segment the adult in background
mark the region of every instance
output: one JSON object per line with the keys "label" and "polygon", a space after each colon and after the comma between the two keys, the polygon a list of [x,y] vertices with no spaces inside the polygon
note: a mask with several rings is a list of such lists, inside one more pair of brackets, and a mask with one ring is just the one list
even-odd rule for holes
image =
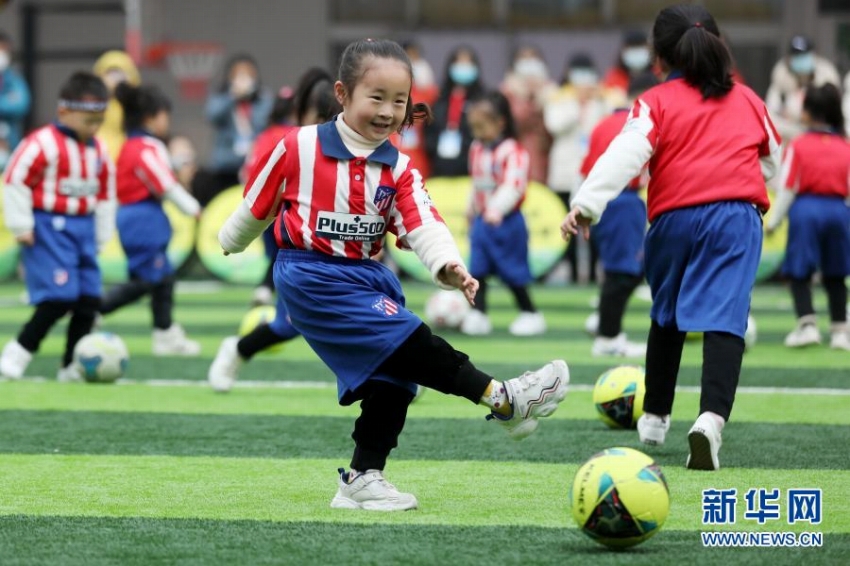
{"label": "adult in background", "polygon": [[205,114],[214,131],[213,146],[208,166],[196,175],[193,192],[203,206],[224,189],[239,183],[239,171],[257,136],[266,126],[274,103],[274,95],[262,86],[259,70],[254,58],[246,54],[239,54],[232,57],[226,66],[224,78],[218,90],[209,97],[206,104]]}
{"label": "adult in background", "polygon": [[468,151],[473,139],[466,117],[468,101],[481,95],[484,91],[480,69],[479,58],[473,48],[467,45],[462,45],[455,48],[448,57],[443,83],[439,95],[432,109],[433,121],[424,127],[426,151],[431,163],[431,175],[436,177],[443,176],[447,177],[468,175]]}
{"label": "adult in background", "polygon": [[821,86],[828,83],[840,86],[840,77],[834,64],[817,54],[813,42],[802,34],[792,37],[789,47],[788,54],[775,64],[771,76],[771,83],[768,89],[765,100],[777,130],[785,142],[789,142],[806,130],[801,120],[805,93],[808,86]]}
{"label": "adult in background", "polygon": [[94,74],[101,78],[108,90],[110,96],[103,123],[97,132],[96,136],[105,146],[113,162],[117,162],[122,147],[127,138],[123,126],[123,110],[114,93],[117,86],[122,82],[126,82],[132,86],[139,86],[141,79],[138,69],[132,59],[126,52],[118,50],[111,50],[102,54],[96,61],[93,67]]}
{"label": "adult in background", "polygon": [[[419,44],[413,41],[409,41],[401,44],[411,61],[413,73],[413,82],[411,92],[411,98],[414,103],[423,103],[433,106],[439,94],[439,90],[432,67],[423,56]],[[431,165],[426,147],[424,133],[424,124],[420,121],[403,130],[400,135],[400,149],[409,156],[414,167],[426,178],[430,176]]]}
{"label": "adult in background", "polygon": [[501,92],[507,97],[510,103],[519,142],[528,152],[530,160],[529,180],[545,183],[547,178],[549,155],[552,139],[544,124],[543,112],[546,99],[555,86],[549,75],[549,70],[539,49],[533,46],[526,45],[518,48],[514,53],[511,67],[506,74],[500,88]]}
{"label": "adult in background", "polygon": [[609,69],[601,83],[605,88],[620,95],[620,102],[625,103],[627,97],[630,81],[635,77],[652,69],[652,56],[648,42],[647,34],[640,30],[629,30],[624,33],[616,65]]}
{"label": "adult in background", "polygon": [[18,144],[22,137],[23,122],[30,109],[31,103],[30,91],[27,84],[18,72],[11,67],[13,47],[10,36],[0,29],[0,170],[4,170],[12,151]]}

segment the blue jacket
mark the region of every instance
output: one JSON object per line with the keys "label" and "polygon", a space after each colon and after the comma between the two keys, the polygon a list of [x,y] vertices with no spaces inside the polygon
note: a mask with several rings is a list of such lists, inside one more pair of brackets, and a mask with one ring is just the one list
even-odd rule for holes
{"label": "blue jacket", "polygon": [[31,99],[29,88],[23,78],[14,69],[8,68],[0,74],[0,139],[4,139],[8,143],[9,151],[13,151],[22,138],[23,122],[30,109]]}
{"label": "blue jacket", "polygon": [[240,136],[235,123],[234,112],[237,106],[236,100],[227,92],[214,93],[208,98],[205,111],[207,119],[213,127],[215,132],[209,167],[213,172],[224,172],[237,173],[243,163],[250,145],[259,133],[265,128],[274,103],[274,98],[270,92],[262,89],[251,103],[251,130],[248,137]]}

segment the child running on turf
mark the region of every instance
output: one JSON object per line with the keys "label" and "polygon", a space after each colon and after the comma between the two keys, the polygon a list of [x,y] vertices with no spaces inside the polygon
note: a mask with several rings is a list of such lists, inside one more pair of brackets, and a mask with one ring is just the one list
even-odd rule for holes
{"label": "child running on turf", "polygon": [[530,163],[528,152],[519,144],[509,102],[500,92],[489,92],[469,103],[467,118],[474,139],[469,152],[469,168],[473,186],[468,213],[470,220],[470,274],[480,282],[473,309],[464,318],[460,328],[467,335],[485,335],[491,333],[492,327],[486,312],[487,277],[496,274],[504,281],[513,295],[520,312],[508,329],[511,334],[521,336],[539,335],[546,331],[544,316],[536,310],[527,288],[532,279],[528,261],[528,232],[525,220],[520,208],[526,193]]}
{"label": "child running on turf", "polygon": [[175,281],[173,268],[167,256],[167,248],[172,236],[172,228],[162,205],[163,198],[171,201],[186,215],[199,217],[201,205],[180,184],[171,168],[169,154],[163,141],[169,133],[171,102],[154,86],[135,87],[123,82],[116,87],[115,96],[123,108],[124,124],[127,140],[122,147],[117,163],[117,190],[120,206],[117,216],[117,226],[121,244],[127,258],[129,281],[114,287],[105,295],[100,310],[101,314],[108,314],[149,294],[151,298],[152,324],[152,353],[156,356],[176,355],[195,356],[200,353],[200,344],[187,338],[182,327],[172,320]]}
{"label": "child running on turf", "polygon": [[802,119],[809,129],[790,143],[786,150],[781,171],[778,197],[768,223],[769,233],[777,228],[787,213],[789,220],[788,235],[782,274],[791,280],[791,291],[798,320],[797,326],[785,339],[786,347],[800,347],[821,343],[821,335],[816,323],[810,284],[813,273],[819,269],[828,300],[831,323],[831,349],[850,350],[850,335],[847,324],[847,290],[845,279],[850,273],[850,209],[846,203],[850,181],[850,144],[845,136],[841,94],[835,85],[827,84],[819,87],[809,86],[804,99]]}
{"label": "child running on turf", "polygon": [[749,306],[762,246],[761,214],[770,206],[764,180],[778,170],[779,140],[764,104],[750,89],[731,80],[732,61],[713,17],[700,5],[680,5],[661,9],[653,28],[654,51],[666,82],[639,96],[622,132],[611,142],[572,201],[572,208],[560,227],[566,239],[580,231],[587,237],[589,225],[603,215],[607,205],[649,162],[648,217],[651,225],[645,240],[645,268],[653,299],[646,359],[645,415],[638,422],[639,439],[648,444],[662,444],[669,428],[676,383],[686,331],[704,332],[700,414],[688,435],[690,451],[686,466],[691,469],[718,470],[721,432],[730,415],[740,374]]}
{"label": "child running on turf", "polygon": [[4,222],[23,247],[22,257],[28,294],[35,310],[16,338],[5,345],[0,356],[0,375],[15,379],[22,377],[33,356],[52,327],[61,318],[70,313],[65,349],[57,379],[61,381],[75,381],[82,378],[72,362],[74,348],[79,340],[91,331],[100,302],[101,277],[96,250],[109,240],[114,229],[115,201],[115,177],[114,168],[105,147],[93,137],[103,122],[109,94],[101,79],[89,72],[77,72],[67,79],[60,91],[56,121],[33,132],[20,143],[11,158],[4,179]]}
{"label": "child running on turf", "polygon": [[[592,349],[593,356],[645,357],[646,345],[628,341],[622,330],[622,322],[626,307],[633,292],[643,280],[644,237],[646,229],[646,205],[637,193],[641,187],[641,174],[630,181],[621,193],[609,203],[602,218],[590,231],[599,253],[604,272],[604,281],[601,286],[599,305],[599,323]],[[620,108],[596,125],[590,136],[587,153],[580,167],[580,175],[587,177],[597,160],[624,126],[629,115],[628,108]],[[634,76],[629,82],[628,95],[631,104],[642,93],[659,82],[653,73],[648,72]]]}
{"label": "child running on turf", "polygon": [[[208,372],[208,380],[214,391],[227,392],[233,387],[242,364],[261,351],[300,335],[292,325],[282,298],[278,293],[275,309],[275,318],[270,324],[261,324],[241,338],[233,336],[224,339]],[[295,93],[293,103],[296,119],[301,126],[314,125],[325,122],[340,112],[342,108],[335,98],[333,78],[325,70],[314,68],[307,71],[302,77]],[[275,139],[263,134],[258,137],[255,147],[259,154],[254,160],[255,163],[273,151],[277,144],[294,126]],[[272,235],[276,258],[278,248],[274,232],[276,225],[272,224],[263,233],[264,243],[268,234]]]}
{"label": "child running on turf", "polygon": [[339,470],[338,490],[331,507],[394,510],[417,508],[416,496],[400,492],[382,476],[388,455],[397,444],[417,384],[462,397],[491,408],[488,417],[503,425],[514,439],[532,434],[539,418],[550,415],[565,396],[569,372],[562,359],[502,383],[477,369],[463,354],[438,337],[406,306],[399,279],[386,267],[373,259],[387,231],[395,233],[401,245],[409,246],[426,265],[438,286],[460,289],[472,303],[479,283],[468,274],[452,237],[425,190],[419,172],[410,166],[410,160],[388,141],[391,134],[430,114],[427,105],[411,104],[412,67],[403,49],[394,41],[366,39],[349,44],[342,55],[335,93],[344,111],[332,121],[291,132],[260,163],[248,184],[245,199],[218,234],[225,253],[239,253],[275,219],[280,250],[275,267],[275,288],[283,298],[294,326],[337,377],[339,404],[347,405],[360,400],[361,413],[353,428],[355,447],[350,471]]}

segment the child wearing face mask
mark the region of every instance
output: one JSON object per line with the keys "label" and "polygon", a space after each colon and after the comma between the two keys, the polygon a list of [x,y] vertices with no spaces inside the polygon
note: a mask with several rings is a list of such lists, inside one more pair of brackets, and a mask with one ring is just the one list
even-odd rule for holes
{"label": "child wearing face mask", "polygon": [[30,109],[31,99],[29,88],[25,80],[11,67],[12,55],[12,46],[10,37],[4,32],[0,30],[0,171],[4,170],[11,152],[21,140],[23,128],[23,121]]}
{"label": "child wearing face mask", "polygon": [[424,128],[426,154],[431,162],[431,176],[451,177],[468,175],[468,162],[467,157],[472,137],[466,117],[468,101],[480,95],[484,90],[480,75],[480,68],[477,55],[470,46],[459,46],[449,55],[442,87],[433,108],[433,121]]}

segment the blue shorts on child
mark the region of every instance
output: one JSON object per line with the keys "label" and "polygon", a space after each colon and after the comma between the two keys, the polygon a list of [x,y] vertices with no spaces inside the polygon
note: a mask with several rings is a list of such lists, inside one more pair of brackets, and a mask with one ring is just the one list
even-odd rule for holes
{"label": "blue shorts on child", "polygon": [[22,257],[28,294],[31,303],[36,305],[46,301],[75,302],[82,296],[99,297],[101,293],[101,278],[97,255],[94,217],[90,215],[82,216],[66,215],[34,210],[34,245],[23,247]]}
{"label": "blue shorts on child", "polygon": [[675,327],[683,331],[712,331],[725,332],[743,337],[746,329],[751,295],[761,254],[763,234],[760,215],[753,205],[745,202],[718,202],[709,204],[673,210],[662,214],[653,222],[646,236],[645,252],[647,280],[652,291],[653,301],[650,318],[663,327]]}
{"label": "blue shorts on child", "polygon": [[339,404],[348,405],[360,398],[358,390],[368,379],[388,381],[415,393],[416,384],[375,373],[378,368],[423,322],[405,307],[405,300],[399,280],[389,269],[377,261],[347,259],[305,250],[280,250],[274,268],[274,279],[277,292],[283,299],[292,323],[320,358],[337,376]]}
{"label": "blue shorts on child", "polygon": [[529,236],[524,217],[519,211],[513,211],[504,217],[500,225],[494,226],[486,223],[480,215],[475,217],[470,232],[470,274],[479,280],[491,275],[496,275],[509,286],[524,286],[533,281],[528,262],[528,244]]}
{"label": "blue shorts on child", "polygon": [[120,205],[116,218],[116,223],[121,244],[127,258],[128,272],[133,277],[149,283],[158,283],[174,272],[167,255],[167,250],[172,234],[172,228],[159,200],[147,199],[136,203]]}
{"label": "blue shorts on child", "polygon": [[598,224],[592,227],[591,233],[598,250],[599,256],[605,271],[638,276],[643,274],[644,239],[646,230],[647,214],[646,204],[634,190],[626,189],[608,204]]}
{"label": "blue shorts on child", "polygon": [[290,316],[282,295],[277,293],[275,309],[275,317],[271,323],[269,323],[269,328],[278,336],[282,339],[287,340],[298,336],[300,333],[293,327]]}
{"label": "blue shorts on child", "polygon": [[824,277],[844,277],[850,275],[850,209],[842,197],[805,194],[797,196],[790,209],[786,252],[781,271],[785,276],[796,279],[808,279],[819,269]]}

